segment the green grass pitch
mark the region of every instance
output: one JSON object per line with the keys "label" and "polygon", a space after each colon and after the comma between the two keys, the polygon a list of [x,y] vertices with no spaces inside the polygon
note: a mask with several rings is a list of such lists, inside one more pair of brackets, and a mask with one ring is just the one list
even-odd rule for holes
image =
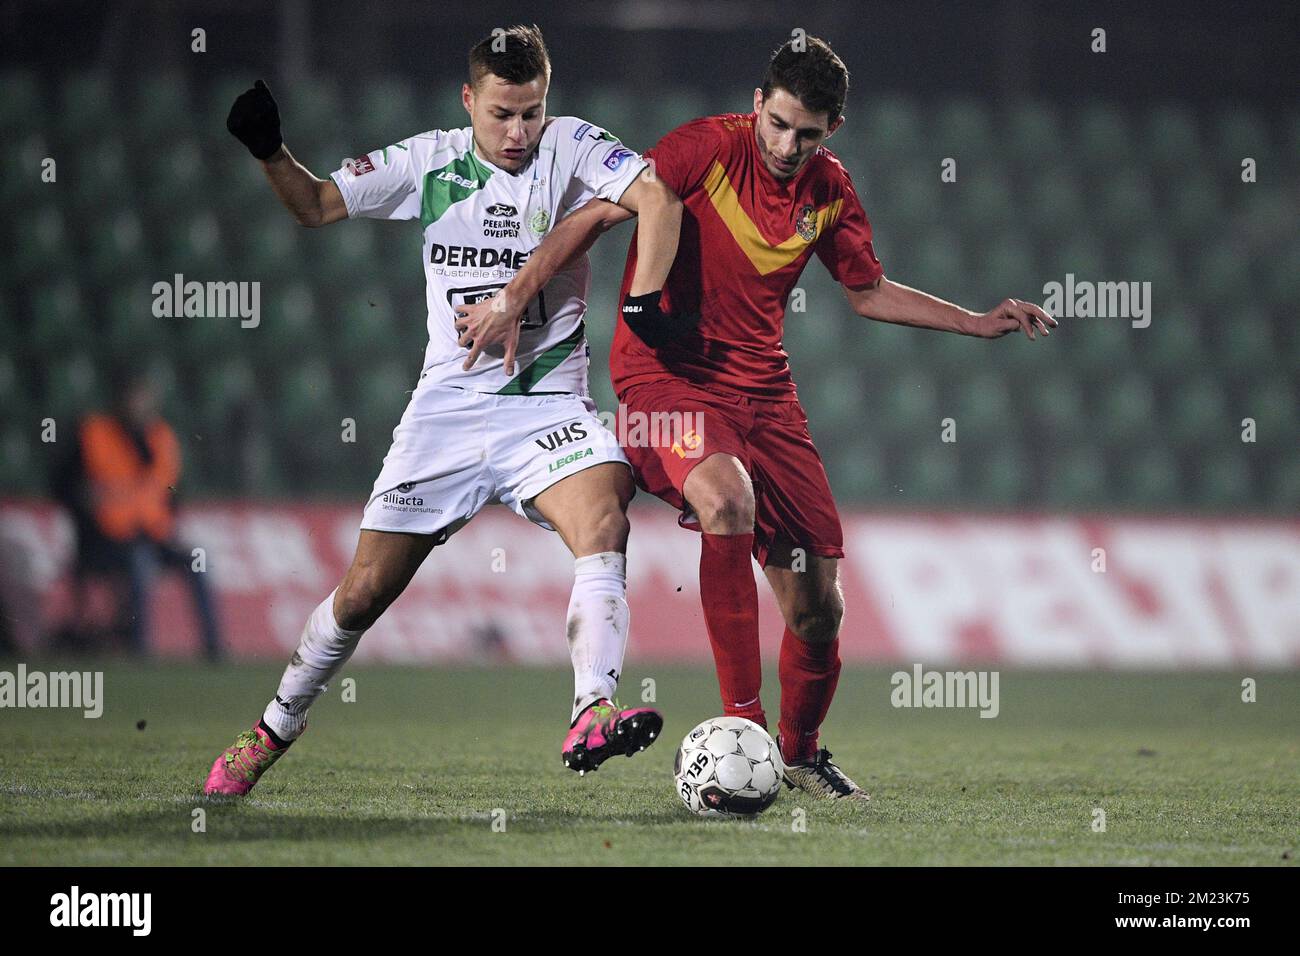
{"label": "green grass pitch", "polygon": [[[754,821],[708,821],[689,816],[673,791],[670,769],[676,745],[691,725],[719,711],[712,673],[704,668],[640,667],[624,675],[624,700],[636,700],[648,676],[667,721],[663,739],[633,759],[616,758],[583,779],[562,767],[560,752],[572,679],[561,669],[352,667],[356,702],[342,700],[340,679],[313,710],[309,732],[243,802],[205,800],[198,792],[213,757],[255,719],[277,683],[279,666],[80,664],[105,670],[105,713],[95,721],[65,710],[0,710],[0,865],[445,864],[858,864],[1294,865],[1300,842],[1300,673],[1230,674],[1055,673],[1002,671],[1000,716],[982,720],[975,710],[893,709],[888,668],[845,668],[823,740],[843,767],[874,795],[866,806],[828,804],[785,791],[771,809]],[[1241,702],[1242,676],[1258,680],[1258,702]],[[776,714],[776,674],[765,676],[769,713]],[[73,670],[71,662],[47,662],[28,669]],[[194,832],[194,809],[205,810],[206,832]],[[1105,832],[1094,830],[1097,808],[1105,812]]]}

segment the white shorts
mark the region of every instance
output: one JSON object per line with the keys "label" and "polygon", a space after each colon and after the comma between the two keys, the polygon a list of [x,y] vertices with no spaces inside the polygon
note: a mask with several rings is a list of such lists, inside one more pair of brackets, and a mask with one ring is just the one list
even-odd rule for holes
{"label": "white shorts", "polygon": [[628,464],[615,436],[597,419],[593,400],[579,395],[500,395],[447,386],[417,387],[393,435],[393,441],[364,511],[361,529],[440,535],[441,544],[488,504],[501,503],[548,530],[554,530],[531,505],[532,499],[561,479],[607,461]]}

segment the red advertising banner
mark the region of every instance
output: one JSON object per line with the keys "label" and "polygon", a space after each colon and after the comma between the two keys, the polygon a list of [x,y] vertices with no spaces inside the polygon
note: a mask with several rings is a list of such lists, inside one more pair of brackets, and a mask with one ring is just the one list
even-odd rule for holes
{"label": "red advertising banner", "polygon": [[[841,644],[844,658],[859,661],[977,662],[1056,667],[1214,667],[1248,663],[1262,668],[1300,665],[1300,521],[1270,520],[848,513],[844,517],[847,555],[841,566],[846,608]],[[503,508],[489,508],[430,556],[408,589],[363,639],[357,660],[416,662],[493,660],[558,664],[566,660],[565,617],[572,577],[572,558],[557,536],[531,525]],[[261,505],[233,503],[193,506],[182,515],[180,539],[202,567],[216,596],[225,643],[234,656],[284,658],[293,648],[308,614],[340,581],[356,545],[360,508],[325,505]],[[670,509],[653,504],[634,508],[629,558],[629,599],[632,615],[630,659],[709,661],[698,586],[699,536],[679,528]],[[30,653],[71,614],[72,527],[62,511],[41,501],[0,502],[0,601],[20,648]],[[198,629],[183,583],[175,575],[161,580],[153,596],[152,646],[162,655],[197,653]],[[783,622],[757,565],[765,658],[774,661]]]}

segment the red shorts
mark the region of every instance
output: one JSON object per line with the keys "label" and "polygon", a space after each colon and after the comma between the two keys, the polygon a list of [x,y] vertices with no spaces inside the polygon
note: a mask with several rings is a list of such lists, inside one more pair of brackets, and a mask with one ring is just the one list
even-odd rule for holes
{"label": "red shorts", "polygon": [[675,436],[670,448],[668,441],[638,441],[630,428],[623,446],[641,488],[682,511],[680,525],[699,531],[698,523],[683,495],[684,482],[694,467],[711,455],[721,453],[736,457],[750,476],[755,494],[755,558],[765,567],[769,553],[799,546],[820,557],[843,558],[843,531],[822,461],[808,431],[806,414],[797,401],[765,401],[712,391],[677,378],[631,386],[621,398],[631,421],[654,421],[653,415],[666,413],[693,413],[685,425],[702,424],[696,435]]}

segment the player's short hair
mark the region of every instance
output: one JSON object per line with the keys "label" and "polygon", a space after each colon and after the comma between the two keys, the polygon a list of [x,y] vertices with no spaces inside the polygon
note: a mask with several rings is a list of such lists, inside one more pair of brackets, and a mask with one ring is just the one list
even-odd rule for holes
{"label": "player's short hair", "polygon": [[551,69],[548,51],[540,28],[536,24],[528,26],[517,24],[505,29],[497,29],[474,45],[468,53],[469,84],[476,87],[481,79],[488,74],[493,74],[512,84],[525,84],[540,75],[549,81]]}
{"label": "player's short hair", "polygon": [[831,124],[842,116],[849,85],[849,73],[843,62],[825,41],[813,36],[802,36],[788,40],[775,51],[769,63],[761,88],[765,100],[775,88],[783,89],[795,97],[811,112],[827,112]]}

